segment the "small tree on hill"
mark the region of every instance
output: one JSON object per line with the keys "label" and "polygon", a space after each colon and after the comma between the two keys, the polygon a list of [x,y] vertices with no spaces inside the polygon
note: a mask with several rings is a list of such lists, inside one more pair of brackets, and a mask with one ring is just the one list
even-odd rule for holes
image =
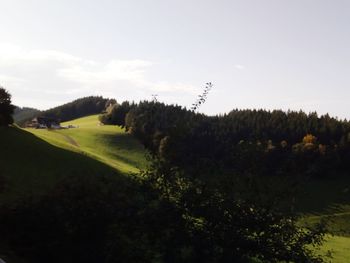
{"label": "small tree on hill", "polygon": [[13,120],[12,115],[15,107],[11,104],[11,96],[5,89],[0,86],[0,126],[6,126],[13,123]]}

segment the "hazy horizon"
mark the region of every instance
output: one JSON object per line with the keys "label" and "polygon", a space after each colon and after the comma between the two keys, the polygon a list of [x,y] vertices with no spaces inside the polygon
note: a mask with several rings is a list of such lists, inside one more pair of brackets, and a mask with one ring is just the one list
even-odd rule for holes
{"label": "hazy horizon", "polygon": [[114,98],[118,101],[151,99],[152,94],[158,94],[158,99],[167,103],[175,103],[189,107],[207,82],[212,82],[214,87],[200,111],[209,114],[225,113],[235,108],[244,109],[265,109],[300,110],[350,119],[348,107],[350,76],[350,1],[305,0],[285,1],[272,0],[262,1],[254,0],[224,1],[163,1],[159,0],[141,1],[83,1],[1,0],[0,33],[0,85],[10,91],[15,105],[46,109],[86,96],[97,95]]}

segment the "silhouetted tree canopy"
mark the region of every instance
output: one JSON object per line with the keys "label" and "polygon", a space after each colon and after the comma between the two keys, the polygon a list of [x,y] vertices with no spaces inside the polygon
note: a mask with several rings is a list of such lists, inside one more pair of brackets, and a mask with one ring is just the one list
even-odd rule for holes
{"label": "silhouetted tree canopy", "polygon": [[5,89],[0,86],[0,126],[6,126],[13,123],[13,120],[12,115],[15,107],[11,104],[11,96]]}

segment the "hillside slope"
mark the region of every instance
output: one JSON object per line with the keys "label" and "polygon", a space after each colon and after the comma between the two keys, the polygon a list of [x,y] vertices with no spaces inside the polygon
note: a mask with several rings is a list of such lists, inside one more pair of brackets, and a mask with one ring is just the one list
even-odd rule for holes
{"label": "hillside slope", "polygon": [[15,127],[0,128],[0,178],[1,180],[0,199],[4,201],[5,199],[9,201],[15,199],[31,194],[39,195],[48,192],[54,186],[56,182],[67,176],[78,174],[85,174],[96,175],[103,174],[120,175],[117,171],[101,162],[78,153],[54,146],[26,131]]}
{"label": "hillside slope", "polygon": [[326,255],[331,253],[333,263],[339,263],[350,262],[350,250],[349,252],[350,244],[350,205],[335,205],[334,207],[330,207],[328,211],[323,211],[323,212],[311,215],[310,214],[305,217],[305,222],[311,224],[322,221],[326,222],[328,230],[331,234],[326,236],[326,241],[322,247],[321,254]]}
{"label": "hillside slope", "polygon": [[120,174],[135,173],[146,166],[145,152],[142,146],[133,138],[129,135],[123,132],[121,128],[114,126],[98,126],[97,114],[72,121],[71,123],[80,127],[78,128],[59,130],[50,130],[20,129],[15,127],[1,128],[0,133],[0,187],[0,192],[7,193],[0,198],[14,198],[35,192],[39,194],[49,190],[61,177],[77,174]]}
{"label": "hillside slope", "polygon": [[144,168],[146,164],[145,155],[145,151],[140,143],[130,135],[126,133],[118,126],[99,126],[98,115],[93,115],[91,116],[85,117],[67,122],[62,124],[63,126],[72,125],[77,128],[57,130],[35,129],[26,129],[31,133],[44,140],[52,144],[61,148],[81,153],[100,161],[124,173],[134,173]]}
{"label": "hillside slope", "polygon": [[[0,196],[1,212],[14,208],[22,207],[24,201],[35,204],[36,200],[44,200],[51,193],[60,193],[60,187],[68,182],[77,182],[73,187],[84,189],[91,184],[98,189],[112,187],[118,198],[124,198],[122,203],[128,208],[127,200],[131,200],[135,193],[130,192],[131,177],[125,176],[125,172],[136,171],[136,157],[142,159],[143,155],[142,147],[129,137],[123,137],[120,131],[121,141],[116,143],[120,148],[110,152],[104,149],[107,143],[113,143],[113,134],[119,134],[111,127],[96,131],[90,126],[88,119],[76,122],[83,127],[72,130],[72,134],[79,133],[82,137],[76,136],[72,139],[68,133],[40,130],[27,130],[14,127],[0,127]],[[28,262],[17,257],[26,257],[13,251],[9,247],[7,239],[0,241],[0,257],[9,262]],[[112,163],[114,158],[111,154],[127,155],[121,147],[130,147],[130,157],[126,156],[115,161],[115,166],[122,168],[123,174],[112,166],[105,163],[110,158]],[[86,201],[94,200],[96,193],[88,191],[88,195],[81,196],[78,200],[72,199],[79,208],[83,203],[78,203],[81,198]],[[92,125],[97,123],[96,118],[90,118]],[[90,146],[92,154],[87,152]],[[79,144],[75,143],[75,139],[79,140]],[[50,222],[38,221],[49,224]],[[40,211],[35,211],[35,218],[36,214]],[[4,218],[5,213],[0,216]],[[21,234],[20,229],[17,234]],[[83,128],[84,124],[88,127]],[[38,136],[32,133],[40,134]]]}

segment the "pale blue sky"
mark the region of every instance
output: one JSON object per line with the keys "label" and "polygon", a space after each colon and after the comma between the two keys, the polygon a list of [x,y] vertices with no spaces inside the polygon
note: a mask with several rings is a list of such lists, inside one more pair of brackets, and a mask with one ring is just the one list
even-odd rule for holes
{"label": "pale blue sky", "polygon": [[190,106],[205,83],[209,81],[214,82],[214,87],[201,111],[211,114],[226,112],[234,108],[255,108],[316,111],[350,119],[349,103],[350,95],[350,1],[344,0],[188,0],[126,0],[122,1],[60,0],[0,0],[0,84],[13,93],[13,102],[21,106],[30,106],[43,109],[61,104],[82,96],[99,95],[131,100],[150,99],[152,94],[158,94],[161,101]]}

